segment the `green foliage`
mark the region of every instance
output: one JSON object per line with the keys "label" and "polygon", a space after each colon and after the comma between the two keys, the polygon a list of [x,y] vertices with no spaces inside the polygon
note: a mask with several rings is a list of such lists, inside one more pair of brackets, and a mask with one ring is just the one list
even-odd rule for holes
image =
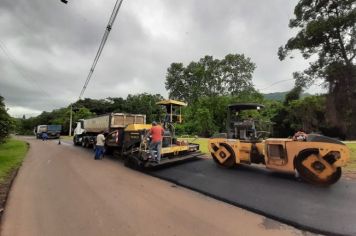
{"label": "green foliage", "polygon": [[164,113],[164,112],[160,106],[156,104],[158,101],[163,100],[163,97],[159,94],[152,95],[147,93],[141,93],[143,94],[132,95],[128,95],[125,102],[123,106],[123,111],[130,113],[141,114],[145,114],[146,116],[146,121],[147,123],[151,123],[153,121],[158,121]]}
{"label": "green foliage", "polygon": [[[164,112],[160,106],[156,105],[156,103],[164,98],[158,94],[153,95],[145,93],[142,94],[128,95],[126,99],[112,97],[105,99],[92,99],[86,98],[83,100],[78,101],[72,105],[73,109],[73,129],[75,126],[75,122],[80,119],[84,119],[113,112],[119,112],[137,114],[145,114],[148,123],[154,120],[159,120]],[[27,119],[16,119],[15,121],[17,133],[21,134],[32,135],[35,127],[42,124],[58,124],[62,125],[62,133],[66,135],[69,131],[70,115],[71,106],[68,107],[57,109],[50,112],[44,112],[38,116]]]}
{"label": "green foliage", "polygon": [[[326,98],[325,95],[319,95],[317,96],[312,96],[306,97],[302,99],[292,99],[287,102],[281,103],[277,106],[275,110],[276,112],[275,116],[271,119],[274,123],[274,135],[278,137],[286,137],[290,136],[299,129],[303,129],[306,133],[316,132],[335,137],[340,137],[340,134],[333,131],[329,129],[331,126],[325,118],[325,114],[326,110],[325,102]],[[294,94],[295,90],[291,93]]]}
{"label": "green foliage", "polygon": [[17,168],[21,164],[24,157],[28,149],[28,147],[26,143],[22,141],[10,139],[7,143],[0,144],[0,182],[2,182],[7,175],[15,168]]}
{"label": "green foliage", "polygon": [[106,114],[112,112],[112,100],[106,99],[98,99],[84,98],[83,100],[79,100],[73,104],[73,107],[78,109],[81,108],[86,108],[91,112],[97,114]]}
{"label": "green foliage", "polygon": [[255,92],[252,82],[252,74],[255,68],[255,64],[251,62],[250,58],[246,58],[243,54],[227,54],[223,60],[214,59],[212,56],[206,56],[202,58],[197,62],[192,62],[186,67],[181,63],[172,63],[170,67],[167,69],[166,82],[166,88],[169,92],[169,97],[171,98],[185,101],[189,103],[195,103],[200,97],[207,96],[214,96],[237,95],[244,92]]}
{"label": "green foliage", "polygon": [[[69,133],[70,113],[70,106],[64,108],[56,109],[51,112],[42,112],[39,116],[26,119],[16,119],[16,132],[20,134],[29,135],[34,134],[34,130],[36,126],[46,124],[50,125],[53,124],[57,124],[62,125],[62,133]],[[74,122],[80,119],[90,118],[96,115],[93,113],[88,109],[84,107],[80,108],[74,108],[72,113]]]}
{"label": "green foliage", "polygon": [[306,59],[317,53],[318,55],[318,67],[323,68],[332,62],[338,62],[342,61],[346,64],[350,64],[355,55],[355,33],[356,11],[354,0],[300,0],[294,9],[295,18],[290,20],[289,27],[301,29],[296,36],[290,39],[285,46],[279,49],[279,55],[280,59],[284,59],[290,51],[296,49],[300,50]]}
{"label": "green foliage", "polygon": [[4,100],[2,96],[0,96],[0,143],[3,143],[5,140],[9,135],[14,123],[13,122],[13,121],[7,112],[5,105],[3,101]]}
{"label": "green foliage", "polygon": [[297,86],[292,89],[292,90],[287,93],[285,97],[284,104],[287,105],[292,101],[297,100],[299,99],[302,91],[302,87],[298,86]]}
{"label": "green foliage", "polygon": [[205,137],[209,137],[213,134],[219,132],[226,132],[226,128],[227,108],[229,104],[241,102],[252,102],[261,103],[263,102],[263,98],[261,94],[255,92],[249,94],[241,93],[240,96],[217,96],[209,97],[205,96],[198,99],[195,103],[191,104],[183,110],[184,123],[181,125],[177,125],[176,132],[181,135],[184,134],[196,134]]}
{"label": "green foliage", "polygon": [[325,81],[324,85],[328,88],[329,92],[326,100],[327,108],[326,115],[332,124],[339,129],[350,138],[356,137],[356,123],[351,121],[356,120],[356,106],[354,102],[356,99],[356,69],[355,62],[356,50],[355,46],[356,36],[356,5],[354,0],[300,0],[294,9],[295,18],[290,20],[289,27],[300,29],[296,36],[290,39],[284,47],[280,47],[278,53],[280,59],[282,60],[293,50],[299,50],[306,59],[316,55],[316,60],[310,63],[310,67],[302,72],[295,72],[296,85],[302,87],[308,87],[313,84],[316,80],[321,79]]}

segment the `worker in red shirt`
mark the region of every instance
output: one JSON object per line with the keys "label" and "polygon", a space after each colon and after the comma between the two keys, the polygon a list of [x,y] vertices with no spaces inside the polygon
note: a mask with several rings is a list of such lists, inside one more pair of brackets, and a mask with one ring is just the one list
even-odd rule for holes
{"label": "worker in red shirt", "polygon": [[[161,154],[162,139],[164,134],[164,129],[154,121],[152,123],[152,127],[149,132],[151,136],[151,140],[150,144],[149,149],[151,155],[152,161],[154,161],[158,163],[160,162]],[[155,159],[155,152],[157,153],[157,157]]]}

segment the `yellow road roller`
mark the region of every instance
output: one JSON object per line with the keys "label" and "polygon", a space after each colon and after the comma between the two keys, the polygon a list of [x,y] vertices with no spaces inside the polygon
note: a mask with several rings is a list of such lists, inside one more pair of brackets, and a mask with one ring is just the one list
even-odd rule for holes
{"label": "yellow road roller", "polygon": [[240,116],[241,112],[254,110],[258,111],[264,107],[262,104],[249,103],[228,105],[227,129],[227,133],[217,135],[209,140],[208,147],[212,157],[217,164],[226,167],[231,167],[242,164],[262,164],[267,168],[276,171],[294,174],[307,182],[317,185],[327,186],[335,183],[340,179],[342,171],[341,167],[345,166],[350,157],[350,152],[346,145],[338,140],[321,135],[315,134],[302,135],[291,138],[264,138],[267,132],[258,130],[257,121],[249,117]]}

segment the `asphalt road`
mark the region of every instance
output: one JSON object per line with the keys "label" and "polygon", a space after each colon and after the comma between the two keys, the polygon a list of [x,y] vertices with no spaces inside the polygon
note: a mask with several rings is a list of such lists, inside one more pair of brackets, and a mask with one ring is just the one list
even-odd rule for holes
{"label": "asphalt road", "polygon": [[173,167],[159,170],[151,173],[156,176],[224,201],[253,211],[292,225],[301,228],[315,232],[333,235],[356,235],[356,182],[351,180],[341,180],[334,185],[326,188],[314,186],[303,182],[298,182],[293,176],[282,174],[277,174],[268,170],[257,167],[240,167],[233,169],[227,169],[217,166],[211,159],[196,161]]}
{"label": "asphalt road", "polygon": [[15,180],[11,190],[2,220],[1,231],[1,236],[76,235],[106,235],[243,235],[305,235],[305,233],[294,228],[264,217],[214,199],[163,180],[124,167],[122,162],[110,159],[106,159],[98,161],[94,160],[92,151],[69,145],[57,145],[57,141],[43,141],[27,138],[30,145],[30,150]]}

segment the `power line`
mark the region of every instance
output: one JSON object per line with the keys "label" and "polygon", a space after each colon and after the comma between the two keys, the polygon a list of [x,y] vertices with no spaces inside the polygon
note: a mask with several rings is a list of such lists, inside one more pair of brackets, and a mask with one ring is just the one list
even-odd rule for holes
{"label": "power line", "polygon": [[294,77],[293,79],[289,79],[281,80],[278,81],[273,83],[266,87],[259,90],[264,90],[268,88],[272,87],[277,84],[284,82],[291,81],[291,80],[295,80]]}
{"label": "power line", "polygon": [[119,10],[123,1],[124,0],[117,0],[114,7],[113,11],[111,15],[108,23],[106,28],[100,45],[96,55],[95,58],[85,82],[80,94],[79,99],[79,101],[82,97],[88,85],[100,56],[105,45],[110,32]]}
{"label": "power line", "polygon": [[0,41],[0,47],[9,61],[13,64],[15,69],[17,68],[17,72],[26,80],[31,80],[32,82],[32,84],[36,85],[37,89],[41,90],[40,91],[51,99],[53,98],[44,90],[40,87],[36,80],[35,80],[31,77],[25,74],[22,69],[21,66],[19,66],[16,60],[11,54],[9,50],[7,50],[5,44]]}

